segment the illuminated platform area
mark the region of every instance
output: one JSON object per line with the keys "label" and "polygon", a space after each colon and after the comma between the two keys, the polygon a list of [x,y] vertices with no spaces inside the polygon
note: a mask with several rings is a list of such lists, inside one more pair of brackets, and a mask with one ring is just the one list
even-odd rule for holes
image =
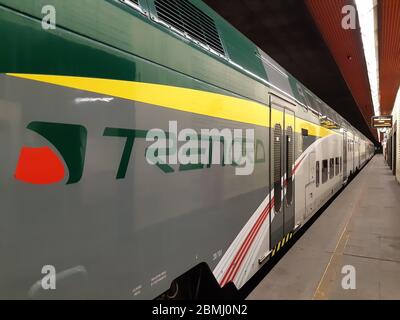
{"label": "illuminated platform area", "polygon": [[340,194],[281,259],[252,293],[247,298],[252,300],[257,299],[400,299],[400,236],[398,231],[400,226],[400,186],[395,180],[382,155],[376,155]]}

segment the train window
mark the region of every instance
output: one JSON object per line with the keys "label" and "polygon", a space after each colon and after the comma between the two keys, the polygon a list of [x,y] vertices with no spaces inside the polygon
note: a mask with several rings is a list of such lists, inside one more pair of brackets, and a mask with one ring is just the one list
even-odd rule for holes
{"label": "train window", "polygon": [[328,179],[328,160],[323,160],[322,163],[322,184],[324,184]]}
{"label": "train window", "polygon": [[118,0],[122,3],[130,7],[131,8],[136,10],[143,14],[147,14],[145,10],[142,9],[139,3],[139,0]]}
{"label": "train window", "polygon": [[343,165],[342,158],[341,156],[339,162],[340,162],[339,169],[340,172],[342,172]]}
{"label": "train window", "polygon": [[140,0],[118,0],[122,3],[126,4],[126,5],[131,7],[137,10],[140,8],[139,1]]}
{"label": "train window", "polygon": [[291,126],[288,126],[286,132],[286,149],[287,147],[286,154],[287,158],[286,160],[287,166],[286,170],[287,174],[287,183],[286,198],[286,202],[288,206],[292,204],[293,196],[293,190],[292,171],[294,158],[293,149],[294,138],[293,135],[293,130]]}
{"label": "train window", "polygon": [[139,6],[138,0],[120,0],[120,2],[125,3],[125,4],[134,8],[137,6]]}
{"label": "train window", "polygon": [[331,180],[334,176],[334,159],[332,158],[330,159],[329,168],[330,166],[329,171],[329,177]]}
{"label": "train window", "polygon": [[304,105],[302,104],[303,109],[307,112],[308,110],[306,97],[305,97],[302,86],[301,87],[300,83],[296,83],[296,86],[299,94],[303,99]]}
{"label": "train window", "polygon": [[303,136],[308,136],[308,130],[303,128],[301,129],[302,135]]}
{"label": "train window", "polygon": [[155,0],[154,4],[156,8],[158,18],[164,22],[178,30],[196,41],[200,42],[205,46],[221,55],[225,55],[225,53],[216,25],[213,19],[197,7],[187,0],[172,1],[166,0]]}
{"label": "train window", "polygon": [[328,114],[328,108],[326,104],[325,103],[321,103],[321,114],[325,116]]}
{"label": "train window", "polygon": [[316,181],[316,187],[319,187],[320,181],[320,163],[318,160],[316,163],[316,173],[315,177]]}
{"label": "train window", "polygon": [[340,170],[339,165],[340,167],[339,162],[340,164],[339,159],[339,157],[336,157],[335,160],[335,171],[336,175],[335,173],[336,177],[338,175]]}
{"label": "train window", "polygon": [[315,105],[315,102],[313,97],[311,93],[307,90],[305,90],[306,97],[308,102],[308,106],[315,110],[316,111],[318,111]]}
{"label": "train window", "polygon": [[322,107],[321,107],[323,104],[323,102],[317,98],[316,100],[316,104],[317,110],[321,115],[322,113]]}
{"label": "train window", "polygon": [[281,209],[282,186],[281,181],[282,174],[281,161],[281,145],[282,129],[280,124],[276,124],[274,128],[274,144],[273,148],[274,154],[274,176],[273,174],[274,180],[274,204],[275,212],[279,212]]}

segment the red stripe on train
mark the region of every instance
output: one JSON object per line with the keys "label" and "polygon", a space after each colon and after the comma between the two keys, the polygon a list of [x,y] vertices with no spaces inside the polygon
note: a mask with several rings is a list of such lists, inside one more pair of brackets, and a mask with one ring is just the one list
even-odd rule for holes
{"label": "red stripe on train", "polygon": [[[247,253],[259,231],[261,228],[261,226],[272,209],[272,207],[274,204],[274,198],[273,198],[264,209],[262,213],[256,221],[240,248],[227,270],[223,278],[220,283],[220,285],[222,288],[225,284],[234,279]],[[306,155],[304,155],[302,159],[296,164],[291,173],[294,175],[300,164],[304,159]],[[287,180],[285,180],[283,185],[287,185]]]}

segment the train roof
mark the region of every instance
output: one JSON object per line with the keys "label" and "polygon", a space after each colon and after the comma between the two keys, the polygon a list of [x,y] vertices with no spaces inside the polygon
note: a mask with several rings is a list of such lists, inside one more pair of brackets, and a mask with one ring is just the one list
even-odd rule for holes
{"label": "train roof", "polygon": [[[117,67],[112,68],[94,59],[89,60],[82,58],[78,66],[73,59],[80,56],[78,50],[83,37],[120,52],[120,56],[131,54],[177,71],[192,78],[222,89],[234,95],[238,95],[261,102],[266,102],[264,86],[272,87],[318,115],[328,117],[342,127],[364,136],[341,116],[313,93],[233,26],[200,0],[111,0],[95,1],[85,0],[77,2],[58,0],[40,0],[27,2],[23,0],[0,0],[0,4],[38,21],[43,18],[42,7],[46,5],[52,5],[63,10],[57,10],[57,26],[65,31],[65,36],[60,36],[61,32],[33,32],[22,35],[22,29],[14,27],[13,36],[21,37],[18,52],[23,52],[29,41],[43,41],[43,37],[48,36],[51,43],[45,50],[34,52],[22,72],[41,73],[45,70],[54,73],[85,76],[110,77],[123,80],[133,80],[128,68],[123,68],[119,60]],[[13,64],[15,57],[3,56],[0,60],[0,69],[10,72],[9,64]],[[74,42],[76,54],[63,56],[64,63],[60,65],[57,55],[72,49],[69,43]],[[21,72],[20,66],[12,66],[12,72]],[[143,74],[141,81],[152,81]],[[163,46],[168,46],[169,50],[159,51]],[[12,42],[11,35],[6,33],[8,41]],[[237,77],[237,70],[244,75]],[[21,27],[22,21],[14,24]],[[209,85],[209,90],[215,90]],[[194,67],[193,60],[197,62]]]}
{"label": "train roof", "polygon": [[[249,39],[217,13],[202,1],[192,1],[201,9],[210,14],[221,31],[221,40],[227,49],[226,59],[236,59],[235,62],[241,66],[262,79],[267,85],[276,89],[293,99],[300,105],[321,116],[326,116],[346,129],[354,131],[361,136],[367,139],[359,130],[354,127],[336,111],[327,104],[299,81],[289,72]],[[265,73],[254,67],[261,60]]]}

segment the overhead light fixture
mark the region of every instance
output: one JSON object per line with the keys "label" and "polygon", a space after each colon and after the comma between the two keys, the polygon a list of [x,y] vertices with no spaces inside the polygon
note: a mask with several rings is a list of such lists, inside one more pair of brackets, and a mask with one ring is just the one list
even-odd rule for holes
{"label": "overhead light fixture", "polygon": [[379,117],[380,113],[379,81],[378,43],[377,9],[377,0],[355,0],[358,13],[361,34],[368,73],[374,110],[374,115]]}

